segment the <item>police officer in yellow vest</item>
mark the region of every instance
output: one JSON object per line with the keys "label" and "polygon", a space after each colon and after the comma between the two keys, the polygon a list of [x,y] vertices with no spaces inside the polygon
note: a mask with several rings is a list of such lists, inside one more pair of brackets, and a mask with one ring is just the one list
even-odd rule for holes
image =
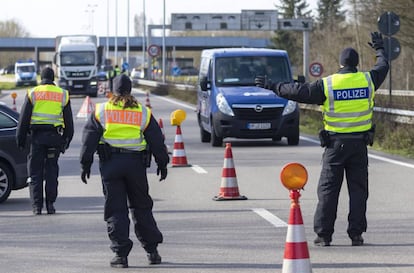
{"label": "police officer in yellow vest", "polygon": [[59,170],[58,161],[60,153],[64,153],[69,146],[73,136],[74,132],[72,113],[69,95],[68,91],[54,85],[54,72],[51,68],[47,67],[41,71],[41,84],[33,89],[28,90],[20,115],[16,136],[18,148],[23,149],[26,143],[26,138],[29,133],[31,134],[31,142],[30,153],[28,158],[29,188],[33,212],[36,215],[40,215],[43,207],[43,182],[45,179],[45,191],[47,214],[54,214],[55,210],[54,203],[57,199]]}
{"label": "police officer in yellow vest", "polygon": [[107,230],[111,243],[110,248],[116,255],[110,262],[111,267],[128,268],[128,256],[133,244],[129,237],[130,220],[128,214],[128,206],[133,220],[135,233],[142,246],[146,251],[149,264],[161,264],[161,258],[156,247],[164,240],[162,234],[158,228],[152,212],[153,201],[149,194],[149,189],[146,172],[147,164],[147,146],[151,150],[157,164],[157,175],[160,174],[160,182],[167,177],[167,166],[169,159],[162,132],[150,109],[139,103],[131,93],[132,82],[128,76],[122,74],[114,78],[113,96],[105,103],[97,104],[95,111],[88,119],[83,131],[82,143],[80,159],[82,172],[80,177],[85,184],[90,175],[90,169],[93,162],[93,155],[97,150],[99,157],[99,167],[105,194],[104,218],[107,223]]}
{"label": "police officer in yellow vest", "polygon": [[357,68],[359,57],[357,52],[352,48],[347,48],[343,50],[340,56],[341,67],[337,73],[310,83],[267,83],[264,77],[259,77],[255,79],[257,86],[271,89],[279,96],[292,100],[305,103],[322,105],[324,129],[320,131],[321,146],[326,148],[323,157],[323,164],[318,186],[318,202],[314,218],[314,230],[317,235],[314,244],[320,246],[329,246],[332,240],[337,212],[338,199],[345,172],[349,195],[349,208],[347,232],[353,246],[363,245],[364,241],[361,234],[367,230],[366,209],[368,194],[368,165],[367,144],[372,145],[375,126],[372,122],[372,118],[374,103],[374,92],[378,89],[385,79],[389,69],[388,61],[384,51],[384,44],[381,34],[377,32],[372,32],[370,46],[375,49],[377,58],[374,67],[368,72],[359,72]]}
{"label": "police officer in yellow vest", "polygon": [[109,70],[108,73],[109,84],[110,92],[114,91],[113,90],[113,81],[115,77],[121,74],[121,71],[118,65],[115,65],[114,69]]}

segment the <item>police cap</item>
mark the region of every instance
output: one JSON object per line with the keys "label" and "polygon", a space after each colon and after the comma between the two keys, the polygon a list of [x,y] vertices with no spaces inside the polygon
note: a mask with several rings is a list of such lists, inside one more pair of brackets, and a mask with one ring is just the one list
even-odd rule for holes
{"label": "police cap", "polygon": [[41,80],[45,80],[54,81],[54,72],[52,68],[48,67],[47,67],[43,69],[41,73]]}
{"label": "police cap", "polygon": [[116,76],[113,80],[113,93],[118,96],[127,95],[131,93],[132,85],[130,78],[124,74],[123,74]]}
{"label": "police cap", "polygon": [[356,50],[350,47],[348,48],[346,48],[341,52],[340,57],[340,63],[342,66],[355,67],[358,65],[359,61],[359,56]]}

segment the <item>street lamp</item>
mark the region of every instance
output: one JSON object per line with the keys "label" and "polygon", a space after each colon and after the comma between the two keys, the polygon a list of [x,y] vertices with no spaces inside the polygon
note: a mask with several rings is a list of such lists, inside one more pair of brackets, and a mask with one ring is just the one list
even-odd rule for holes
{"label": "street lamp", "polygon": [[89,18],[89,31],[90,31],[92,35],[94,31],[94,15],[95,9],[99,6],[96,4],[88,4],[86,9],[85,10],[86,13],[90,13]]}

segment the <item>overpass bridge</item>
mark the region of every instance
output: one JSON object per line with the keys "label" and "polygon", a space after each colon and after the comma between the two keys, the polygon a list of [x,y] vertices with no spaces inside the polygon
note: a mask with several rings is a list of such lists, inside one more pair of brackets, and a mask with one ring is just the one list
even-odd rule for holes
{"label": "overpass bridge", "polygon": [[[252,38],[244,36],[236,37],[198,37],[189,36],[183,37],[179,36],[165,36],[165,44],[167,56],[171,54],[172,51],[200,51],[204,49],[211,48],[236,47],[253,47],[257,48],[270,46],[270,40],[265,38]],[[45,52],[51,53],[55,51],[55,38],[24,38],[16,37],[12,38],[4,37],[0,37],[0,52],[8,51],[29,52],[34,52],[35,57],[34,58],[37,63],[48,62],[52,60],[40,60],[40,53]],[[126,51],[127,39],[129,44],[129,51],[142,51],[144,37],[117,37],[98,37],[99,45],[105,47],[108,43],[109,52],[114,52],[116,44],[118,52]],[[147,48],[150,45],[155,45],[162,46],[163,39],[162,37],[152,36],[149,41],[144,42]]]}

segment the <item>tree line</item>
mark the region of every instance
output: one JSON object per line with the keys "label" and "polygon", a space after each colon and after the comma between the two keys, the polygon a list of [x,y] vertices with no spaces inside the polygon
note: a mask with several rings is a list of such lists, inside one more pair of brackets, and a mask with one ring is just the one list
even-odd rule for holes
{"label": "tree line", "polygon": [[[333,73],[339,69],[339,54],[344,47],[353,47],[359,52],[360,58],[359,70],[368,70],[375,62],[375,54],[368,44],[370,40],[370,32],[379,31],[377,21],[380,15],[390,10],[399,16],[401,24],[400,31],[394,37],[398,39],[401,45],[401,51],[399,57],[392,61],[392,89],[414,90],[414,81],[411,77],[414,69],[414,19],[410,12],[414,9],[414,0],[318,0],[316,10],[311,10],[307,0],[279,0],[275,7],[281,19],[304,18],[312,18],[314,23],[310,36],[310,62],[320,62],[324,68],[323,76]],[[295,68],[296,74],[300,74],[303,69],[303,33],[298,31],[291,31],[277,30],[273,32],[251,32],[247,31],[240,33],[222,31],[217,34],[231,36],[242,35],[254,37],[269,37],[273,48],[283,49],[287,51]],[[31,37],[29,33],[17,21],[12,20],[4,22],[0,21],[0,37]],[[27,58],[27,53],[0,53],[0,67],[4,67],[20,58]],[[135,16],[135,35],[142,35],[142,14]],[[206,35],[206,33],[182,33],[177,35]],[[382,88],[387,89],[389,82],[385,81]],[[310,80],[316,79],[310,76]]]}

